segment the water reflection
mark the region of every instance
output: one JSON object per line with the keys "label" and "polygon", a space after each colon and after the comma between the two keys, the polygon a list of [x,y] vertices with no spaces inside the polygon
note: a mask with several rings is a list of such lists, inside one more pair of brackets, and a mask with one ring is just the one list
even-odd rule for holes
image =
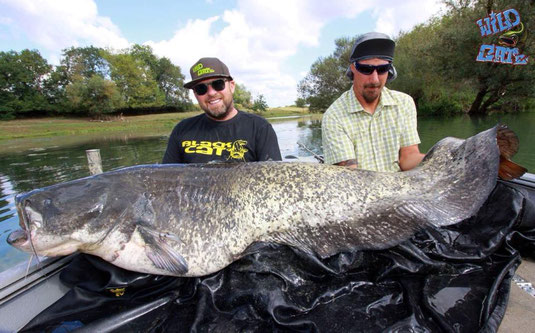
{"label": "water reflection", "polygon": [[291,121],[287,120],[283,122],[273,122],[273,127],[277,135],[282,157],[290,155],[300,157],[307,157],[311,154],[296,143],[299,142],[316,153],[321,154],[321,119],[316,116],[311,116],[309,117],[301,117]]}
{"label": "water reflection", "polygon": [[535,169],[535,133],[531,128],[535,121],[535,112],[529,113],[505,114],[497,114],[484,117],[473,117],[463,116],[444,118],[418,118],[418,129],[422,143],[419,148],[423,152],[427,152],[436,142],[445,137],[450,136],[461,138],[466,138],[496,125],[497,124],[504,124],[515,131],[519,138],[520,142],[518,154],[514,157],[514,161],[528,168],[529,171],[533,173]]}
{"label": "water reflection", "polygon": [[[165,150],[169,132],[159,136],[145,137],[137,137],[131,133],[114,136],[95,136],[22,140],[15,140],[9,143],[9,147],[1,146],[0,161],[0,258],[0,271],[27,260],[27,255],[13,248],[6,243],[7,235],[18,227],[18,220],[14,204],[14,196],[19,193],[65,181],[84,177],[89,174],[85,153],[86,149],[100,149],[103,163],[103,169],[107,171],[127,166],[160,162]],[[421,147],[422,152],[426,152],[430,147],[443,137],[450,136],[465,138],[501,122],[509,125],[519,136],[521,144],[515,161],[525,166],[533,172],[535,168],[535,135],[530,127],[535,121],[535,112],[510,115],[498,115],[482,118],[457,117],[453,118],[423,118],[418,120],[418,128],[422,142]],[[282,156],[310,157],[311,153],[300,147],[298,142],[317,154],[322,154],[321,135],[321,116],[309,116],[305,117],[270,120],[277,134]]]}
{"label": "water reflection", "polygon": [[18,228],[18,219],[16,215],[16,210],[14,202],[14,198],[16,192],[12,183],[8,177],[0,173],[0,259],[0,272],[18,263],[27,259],[28,255],[12,248],[5,241],[10,233]]}

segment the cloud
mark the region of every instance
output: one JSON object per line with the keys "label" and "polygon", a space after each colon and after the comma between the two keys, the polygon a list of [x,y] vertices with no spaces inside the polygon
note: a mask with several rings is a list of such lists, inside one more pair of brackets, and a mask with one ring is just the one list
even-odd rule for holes
{"label": "cloud", "polygon": [[73,46],[89,46],[122,48],[130,46],[128,41],[122,37],[119,30],[109,18],[98,15],[97,7],[93,0],[57,0],[53,1],[39,0],[0,0],[2,6],[1,23],[9,24],[11,33],[18,35],[22,34],[33,43],[51,53],[49,57],[57,59],[62,49]]}
{"label": "cloud", "polygon": [[[346,0],[337,0],[328,5],[323,2],[311,2],[303,0],[291,1],[271,0],[273,1],[238,1],[236,9],[224,11],[221,16],[216,16],[206,19],[189,20],[186,26],[177,31],[171,39],[162,41],[148,41],[146,44],[151,46],[157,55],[169,57],[174,63],[179,65],[189,80],[189,69],[200,57],[211,56],[218,57],[227,64],[235,80],[249,89],[255,97],[262,93],[270,106],[291,105],[296,98],[296,88],[298,79],[284,72],[281,66],[287,58],[295,54],[300,46],[317,46],[322,28],[329,20],[359,11],[345,9],[352,1]],[[216,23],[223,23],[223,28],[219,31],[212,31]]]}
{"label": "cloud", "polygon": [[9,25],[13,23],[13,20],[12,19],[8,17],[4,17],[0,16],[0,24],[5,25]]}
{"label": "cloud", "polygon": [[[235,80],[249,89],[254,95],[263,94],[270,106],[281,106],[291,104],[297,99],[296,85],[302,77],[294,77],[284,72],[283,63],[303,46],[314,47],[318,45],[322,28],[330,21],[342,18],[358,19],[358,15],[371,15],[376,21],[375,30],[395,36],[401,29],[407,30],[416,24],[423,22],[440,8],[435,2],[407,1],[403,2],[387,0],[379,1],[359,1],[358,5],[352,0],[315,1],[299,0],[291,1],[285,0],[255,1],[239,0],[235,9],[225,11],[220,15],[205,19],[189,20],[185,26],[175,32],[174,36],[168,40],[147,42],[158,55],[169,57],[174,63],[179,65],[189,81],[189,69],[200,57],[211,56],[218,57],[227,64]],[[216,26],[224,26],[220,30],[214,31]],[[349,34],[344,31],[341,36]]]}
{"label": "cloud", "polygon": [[376,2],[372,10],[372,15],[376,20],[375,31],[382,32],[394,37],[398,35],[402,31],[408,31],[418,24],[423,23],[434,15],[437,15],[445,8],[444,5],[436,1],[408,1],[402,2],[395,0],[386,0]]}

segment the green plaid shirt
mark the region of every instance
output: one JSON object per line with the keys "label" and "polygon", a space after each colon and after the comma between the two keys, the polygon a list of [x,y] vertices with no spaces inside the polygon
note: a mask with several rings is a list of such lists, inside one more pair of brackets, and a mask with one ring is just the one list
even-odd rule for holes
{"label": "green plaid shirt", "polygon": [[365,111],[357,99],[352,89],[345,92],[330,106],[323,116],[322,125],[322,140],[325,163],[332,164],[351,159],[357,159],[357,168],[378,171],[388,171],[393,172],[400,171],[398,162],[400,148],[420,143],[417,128],[416,109],[413,99],[408,95],[394,90],[390,90],[385,87],[382,91],[379,103],[373,115]]}

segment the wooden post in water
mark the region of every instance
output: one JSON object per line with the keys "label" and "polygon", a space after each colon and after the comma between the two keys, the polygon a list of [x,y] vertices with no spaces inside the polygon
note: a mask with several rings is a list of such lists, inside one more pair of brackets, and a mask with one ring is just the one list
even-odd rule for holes
{"label": "wooden post in water", "polygon": [[89,149],[91,150],[86,150],[86,152],[88,163],[90,175],[95,175],[103,172],[101,158],[99,149]]}

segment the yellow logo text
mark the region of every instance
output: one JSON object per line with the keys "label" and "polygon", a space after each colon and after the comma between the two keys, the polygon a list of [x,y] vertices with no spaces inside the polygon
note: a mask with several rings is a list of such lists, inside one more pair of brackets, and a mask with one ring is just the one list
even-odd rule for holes
{"label": "yellow logo text", "polygon": [[186,141],[182,141],[182,145],[186,154],[197,154],[214,156],[222,156],[224,151],[228,151],[229,155],[228,159],[242,160],[245,161],[244,156],[248,150],[246,147],[247,141],[243,140],[237,140],[233,142],[224,142],[218,141],[214,142],[208,141],[204,141],[188,140]]}

